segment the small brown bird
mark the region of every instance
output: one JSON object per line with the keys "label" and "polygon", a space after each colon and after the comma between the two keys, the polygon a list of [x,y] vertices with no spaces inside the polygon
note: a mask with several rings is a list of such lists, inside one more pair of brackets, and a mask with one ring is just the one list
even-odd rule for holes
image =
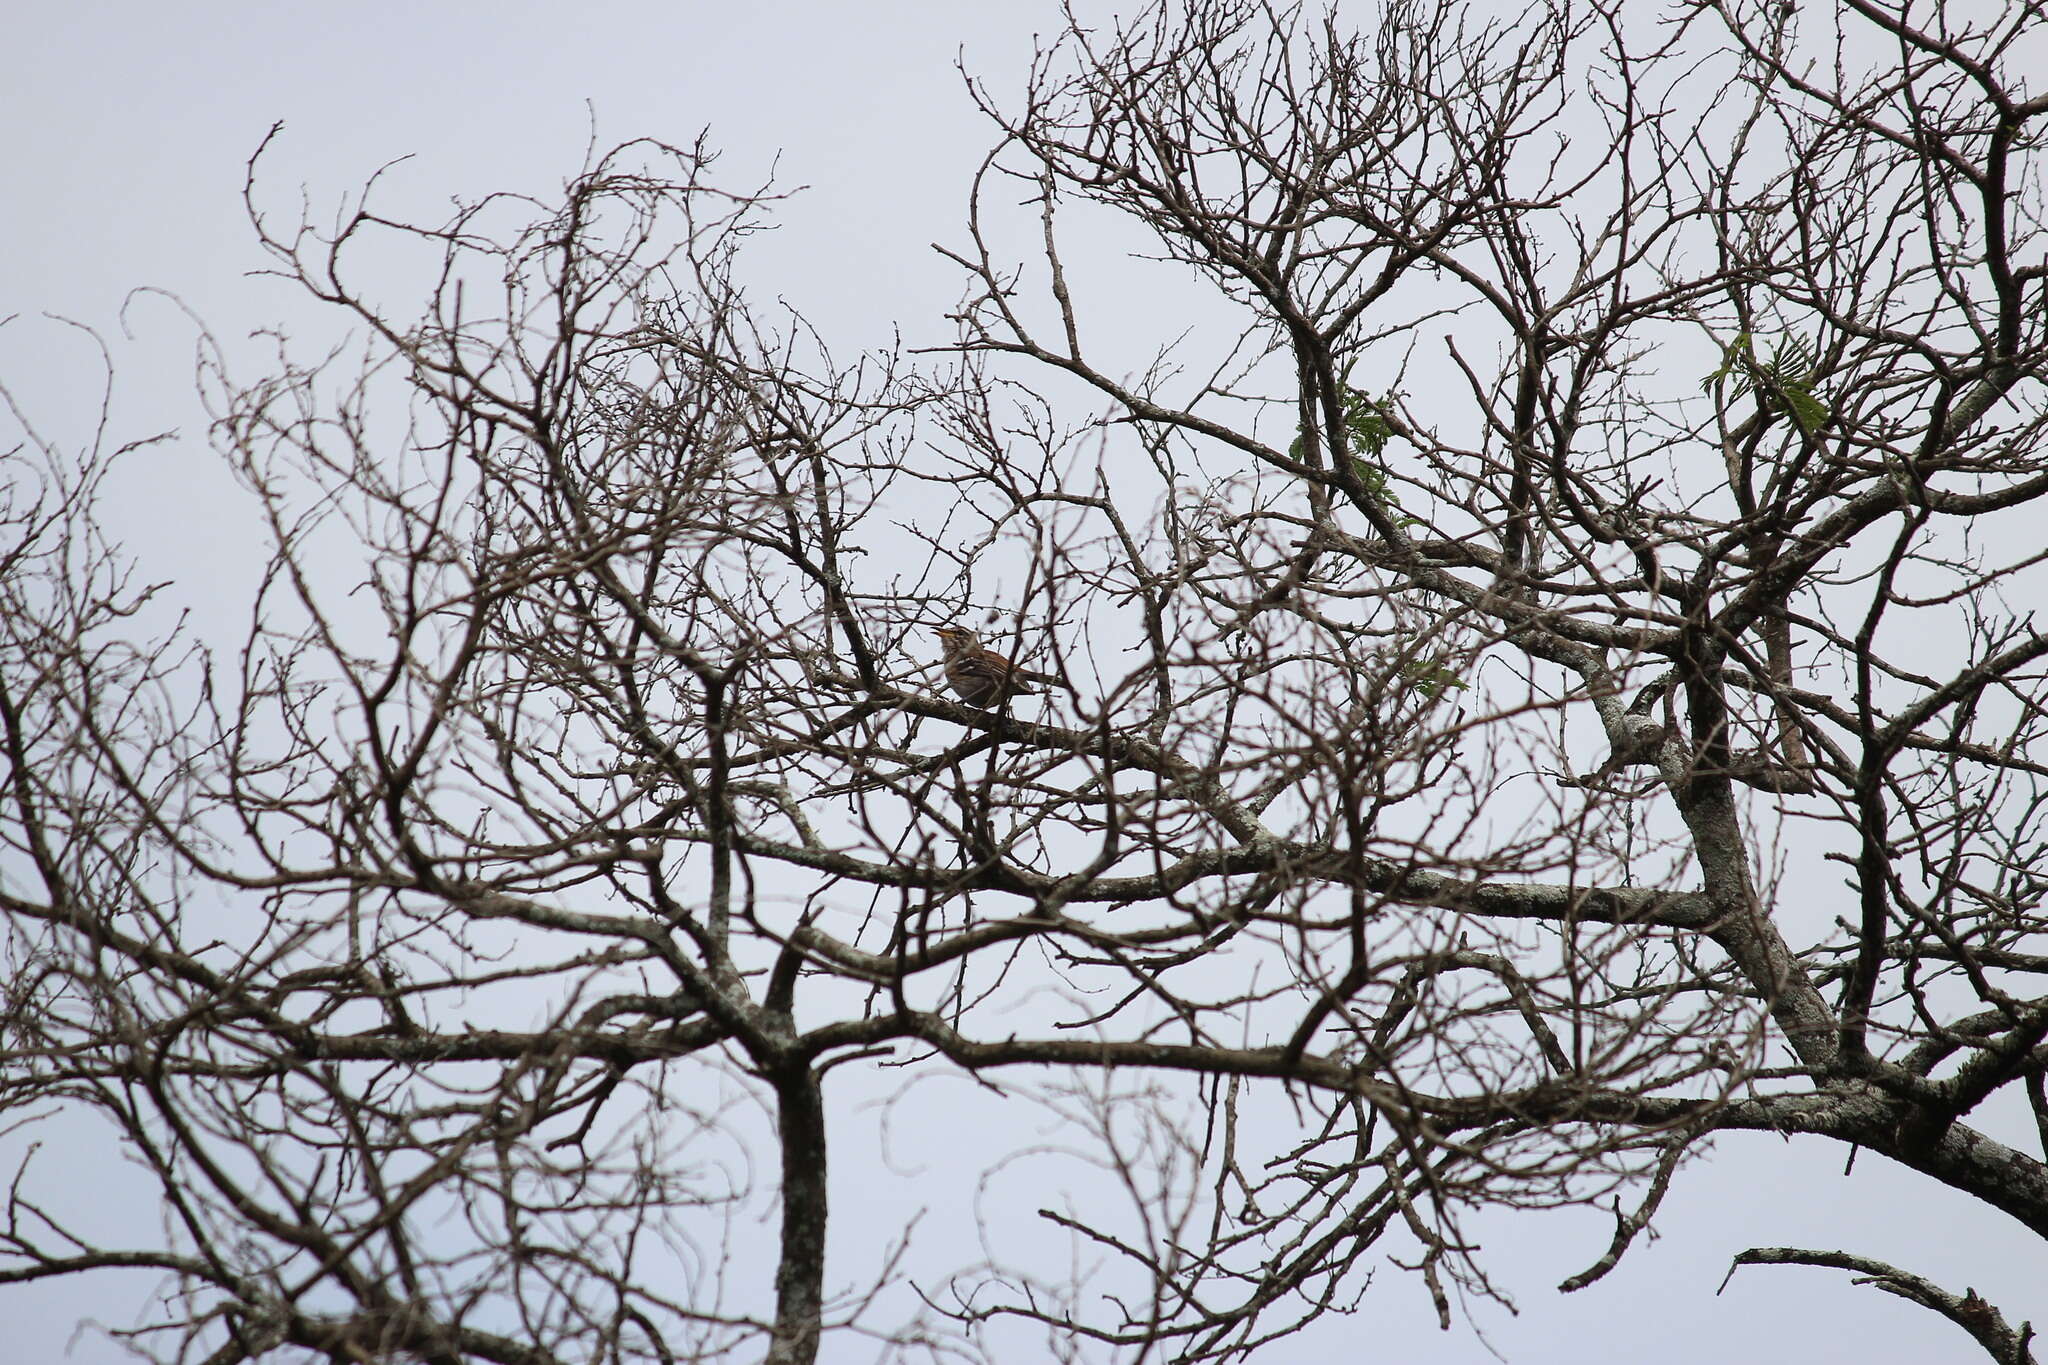
{"label": "small brown bird", "polygon": [[1008,696],[1039,691],[1035,684],[1060,684],[1063,680],[1054,675],[1023,669],[1004,656],[983,647],[976,632],[960,626],[940,626],[935,631],[942,643],[945,676],[956,695],[969,704],[980,707],[994,706]]}

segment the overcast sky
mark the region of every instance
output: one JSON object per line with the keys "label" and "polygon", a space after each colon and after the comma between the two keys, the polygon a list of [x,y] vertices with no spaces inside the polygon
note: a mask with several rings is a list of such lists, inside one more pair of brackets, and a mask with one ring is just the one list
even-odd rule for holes
{"label": "overcast sky", "polygon": [[[885,340],[894,326],[929,337],[960,286],[929,243],[959,240],[967,180],[993,137],[964,94],[957,59],[1001,90],[1018,84],[1036,32],[1058,27],[1051,0],[979,4],[870,0],[859,3],[556,3],[154,4],[64,0],[12,7],[4,27],[0,159],[9,211],[0,220],[0,315],[20,315],[0,336],[0,376],[56,439],[85,432],[98,379],[90,347],[38,314],[53,313],[94,327],[114,343],[124,435],[203,423],[190,391],[191,327],[159,301],[138,305],[123,339],[122,299],[140,285],[169,291],[227,340],[306,316],[280,285],[245,277],[263,264],[240,207],[245,161],[274,122],[286,124],[267,161],[262,192],[284,205],[300,193],[329,210],[383,163],[410,156],[389,184],[396,203],[420,209],[501,189],[548,194],[577,170],[593,137],[600,146],[642,135],[684,143],[708,128],[730,183],[807,187],[780,212],[781,230],[754,254],[754,279],[798,304],[846,351]],[[1967,1339],[1934,1316],[1819,1269],[1750,1269],[1714,1296],[1730,1255],[1752,1244],[1840,1248],[1890,1260],[1958,1291],[1972,1284],[2011,1314],[2048,1319],[2048,1273],[2039,1242],[2000,1216],[1866,1156],[1846,1179],[1838,1145],[1724,1138],[1711,1165],[1683,1177],[1663,1212],[1663,1240],[1637,1249],[1607,1282],[1565,1299],[1551,1286],[1598,1257],[1609,1231],[1597,1218],[1498,1218],[1478,1229],[1523,1313],[1480,1312],[1491,1345],[1512,1362],[1919,1361],[1969,1358]],[[135,544],[166,572],[221,573],[240,550],[209,538],[205,444],[188,439],[137,477]],[[1388,1270],[1358,1318],[1305,1344],[1297,1360],[1476,1361],[1487,1352],[1466,1328],[1439,1335],[1418,1284]],[[0,1288],[6,1360],[55,1360],[81,1315],[120,1322],[119,1298],[76,1285]],[[119,1193],[98,1150],[56,1153],[41,1177]],[[944,1102],[920,1103],[912,1150],[933,1161],[957,1154]],[[104,1338],[83,1337],[69,1358],[93,1363],[123,1358]],[[858,1143],[838,1156],[837,1175],[857,1180],[866,1154]],[[878,1197],[916,1209],[916,1184],[898,1179]],[[869,1359],[873,1348],[842,1341],[827,1360]]]}

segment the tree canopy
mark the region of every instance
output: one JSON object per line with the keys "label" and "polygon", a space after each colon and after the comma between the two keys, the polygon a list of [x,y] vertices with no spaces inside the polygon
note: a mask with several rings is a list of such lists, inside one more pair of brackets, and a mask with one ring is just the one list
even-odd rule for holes
{"label": "tree canopy", "polygon": [[[1507,19],[1448,0],[1326,13],[1241,0],[1164,0],[1107,28],[1069,18],[1012,97],[969,83],[994,141],[961,226],[936,232],[965,285],[953,317],[906,320],[903,348],[848,356],[748,273],[747,244],[780,200],[724,181],[707,144],[637,140],[593,159],[551,203],[491,195],[432,223],[386,216],[374,183],[334,226],[272,207],[253,159],[249,214],[270,271],[351,321],[359,344],[249,378],[205,352],[212,443],[261,513],[270,552],[237,647],[137,627],[164,589],[105,534],[95,499],[129,451],[19,437],[0,496],[0,906],[7,913],[3,1111],[18,1131],[90,1113],[162,1187],[164,1221],[117,1246],[74,1231],[26,1157],[0,1235],[0,1284],[155,1267],[171,1311],[128,1339],[150,1359],[561,1362],[848,1358],[999,1358],[1027,1339],[1066,1359],[1288,1360],[1288,1334],[1328,1314],[1372,1312],[1375,1269],[1412,1273],[1449,1326],[1456,1297],[1498,1293],[1465,1226],[1487,1208],[1613,1207],[1613,1246],[1559,1285],[1584,1289],[1619,1263],[1716,1134],[1759,1130],[1876,1154],[2048,1238],[2048,638],[2037,625],[2048,479],[2048,234],[2042,221],[2048,18],[2037,5],[1547,2]],[[1086,1154],[1109,1197],[1043,1210],[1067,1258],[1026,1257],[996,1229],[905,1318],[882,1311],[911,1211],[857,1264],[827,1254],[842,1096],[898,1096],[942,1076],[1042,1117],[972,1132],[990,1169],[1046,1141]],[[1947,1316],[1997,1362],[2032,1359],[2005,1309],[1847,1248],[1755,1247],[1738,1263],[1833,1266]],[[953,624],[1060,685],[974,707],[945,689],[934,628]],[[355,264],[376,241],[434,262],[421,295],[397,306]],[[741,1225],[767,1198],[779,1231],[758,1255]]]}

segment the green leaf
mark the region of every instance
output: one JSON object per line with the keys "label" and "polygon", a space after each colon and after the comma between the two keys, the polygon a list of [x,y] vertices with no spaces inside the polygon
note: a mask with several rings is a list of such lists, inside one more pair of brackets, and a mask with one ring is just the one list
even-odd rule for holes
{"label": "green leaf", "polygon": [[[1383,508],[1396,509],[1402,506],[1384,466],[1378,461],[1396,432],[1388,415],[1398,394],[1391,392],[1379,399],[1348,385],[1349,369],[1345,371],[1342,393],[1341,467],[1361,485],[1366,495]],[[1303,431],[1289,447],[1289,456],[1301,461],[1308,437]],[[1404,516],[1393,518],[1400,525],[1418,525],[1417,519]]]}
{"label": "green leaf", "polygon": [[1733,340],[1723,346],[1723,364],[1701,381],[1702,392],[1709,392],[1717,385],[1754,365],[1751,334],[1739,331]]}
{"label": "green leaf", "polygon": [[1375,460],[1381,455],[1393,434],[1393,429],[1385,414],[1385,407],[1391,404],[1394,395],[1390,394],[1385,400],[1376,401],[1366,394],[1346,386],[1344,401],[1346,433],[1352,446]]}
{"label": "green leaf", "polygon": [[1449,689],[1467,689],[1470,685],[1456,673],[1439,661],[1409,660],[1400,665],[1400,674],[1408,684],[1428,698],[1434,699]]}
{"label": "green leaf", "polygon": [[1704,392],[1732,379],[1736,397],[1755,392],[1765,409],[1785,413],[1804,434],[1816,434],[1833,413],[1816,388],[1817,361],[1813,349],[1803,338],[1788,335],[1777,342],[1766,359],[1758,360],[1750,332],[1739,332],[1723,349],[1723,364],[1701,381]]}

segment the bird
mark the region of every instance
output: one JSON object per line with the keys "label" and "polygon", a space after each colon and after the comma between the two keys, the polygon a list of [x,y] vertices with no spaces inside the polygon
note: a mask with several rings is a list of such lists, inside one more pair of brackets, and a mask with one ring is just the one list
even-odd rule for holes
{"label": "bird", "polygon": [[970,705],[987,708],[1013,695],[1038,691],[1036,684],[1060,684],[1064,681],[1055,675],[1024,669],[1002,655],[983,647],[976,632],[965,627],[949,625],[934,629],[942,644],[945,677],[955,694]]}

